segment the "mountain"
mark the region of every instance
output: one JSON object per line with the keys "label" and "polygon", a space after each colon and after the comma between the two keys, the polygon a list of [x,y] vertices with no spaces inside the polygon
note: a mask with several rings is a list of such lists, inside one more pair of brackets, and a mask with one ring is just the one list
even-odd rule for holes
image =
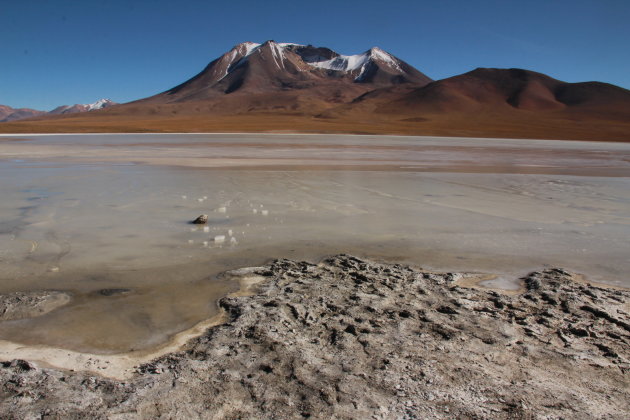
{"label": "mountain", "polygon": [[35,110],[26,108],[16,109],[4,105],[0,105],[0,122],[5,122],[41,116],[86,112],[106,108],[117,104],[109,99],[102,99],[90,104],[76,104],[71,106],[65,105],[60,106],[48,112]]}
{"label": "mountain", "polygon": [[45,111],[40,111],[32,109],[27,108],[23,108],[15,109],[5,105],[0,105],[0,122],[17,120],[42,115],[46,113]]}
{"label": "mountain", "polygon": [[479,68],[461,75],[435,81],[399,58],[375,46],[356,55],[344,55],[325,47],[267,41],[261,44],[249,42],[241,43],[208,64],[200,73],[179,85],[150,97],[89,113],[69,113],[69,108],[61,108],[24,122],[0,124],[0,131],[11,132],[55,131],[60,132],[112,131],[119,132],[149,131],[184,132],[256,132],[273,131],[490,137],[630,141],[630,90],[599,82],[568,83],[531,70],[515,69]]}
{"label": "mountain", "polygon": [[59,106],[48,113],[52,115],[85,112],[102,109],[118,104],[108,99],[101,99],[91,104],[76,104],[71,106],[65,105]]}
{"label": "mountain", "polygon": [[321,90],[333,90],[354,85],[352,91],[360,91],[380,86],[408,83],[424,86],[432,80],[405,62],[376,47],[357,55],[345,56],[327,48],[289,43],[277,43],[273,41],[268,41],[262,44],[247,42],[239,44],[212,62],[201,72],[189,80],[163,93],[150,98],[146,101],[156,103],[165,103],[212,99],[228,94],[251,94],[295,90],[306,90],[314,88]]}
{"label": "mountain", "polygon": [[442,112],[472,112],[484,109],[524,110],[538,112],[561,110],[585,110],[615,112],[627,108],[630,103],[630,91],[616,86],[600,82],[566,83],[537,72],[519,69],[479,68],[465,74],[441,80],[413,90],[392,101],[405,109],[429,113]]}
{"label": "mountain", "polygon": [[626,119],[630,111],[630,91],[610,84],[598,82],[567,83],[533,71],[518,69],[479,68],[464,74],[433,82],[423,86],[411,87],[404,89],[376,89],[357,98],[350,104],[330,111],[341,113],[362,108],[368,108],[377,113],[422,116],[444,114],[466,114],[487,113],[502,114],[511,113],[516,115],[521,111],[527,111],[526,115],[539,114],[557,114],[561,111],[568,115],[572,113],[597,114],[611,118],[621,117]]}

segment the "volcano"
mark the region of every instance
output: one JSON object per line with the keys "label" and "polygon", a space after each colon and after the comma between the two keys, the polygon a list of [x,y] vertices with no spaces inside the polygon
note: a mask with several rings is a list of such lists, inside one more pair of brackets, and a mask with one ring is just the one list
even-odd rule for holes
{"label": "volcano", "polygon": [[431,82],[431,79],[403,61],[376,47],[360,54],[348,56],[341,55],[328,48],[316,47],[290,43],[277,43],[272,40],[261,44],[246,42],[238,45],[212,62],[201,72],[191,79],[163,93],[150,98],[146,101],[165,103],[212,99],[228,94],[249,94],[296,90],[307,90],[313,88],[321,90],[347,88],[353,90],[367,90],[379,87],[405,83],[423,86]]}
{"label": "volcano", "polygon": [[155,95],[128,103],[86,113],[54,116],[44,114],[21,122],[0,124],[0,132],[86,132],[95,131],[132,132],[136,131],[197,132],[238,131],[257,132],[274,131],[459,136],[630,141],[630,90],[600,82],[568,83],[531,70],[479,68],[464,74],[435,81],[401,59],[377,47],[352,55],[343,55],[329,48],[293,43],[278,43],[271,40],[263,43],[243,42],[212,61],[198,74],[185,82]]}

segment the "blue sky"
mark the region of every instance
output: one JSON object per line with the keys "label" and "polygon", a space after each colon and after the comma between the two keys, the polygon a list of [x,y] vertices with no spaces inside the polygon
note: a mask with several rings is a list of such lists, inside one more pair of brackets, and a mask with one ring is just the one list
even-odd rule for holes
{"label": "blue sky", "polygon": [[484,0],[473,1],[439,0],[427,1],[317,0],[312,2],[292,1],[203,1],[33,0],[0,0],[0,39],[2,43],[0,63],[0,104],[46,110],[62,104],[87,103],[106,97],[118,102],[125,102],[159,93],[184,81],[202,70],[207,63],[240,42],[273,40],[326,46],[344,54],[354,54],[378,46],[404,60],[434,79],[449,77],[480,67],[518,67],[538,71],[568,82],[599,80],[630,89],[630,1],[626,0]]}

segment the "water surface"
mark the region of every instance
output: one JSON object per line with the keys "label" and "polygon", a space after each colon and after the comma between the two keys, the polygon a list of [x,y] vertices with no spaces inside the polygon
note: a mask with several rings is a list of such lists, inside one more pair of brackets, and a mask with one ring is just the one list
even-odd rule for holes
{"label": "water surface", "polygon": [[[76,350],[109,353],[151,347],[166,341],[168,337],[216,313],[216,299],[237,287],[217,276],[224,270],[261,264],[273,258],[303,258],[316,261],[326,255],[342,252],[409,263],[438,270],[494,273],[508,283],[532,270],[553,266],[580,272],[593,281],[630,286],[626,273],[630,267],[630,146],[622,144],[553,141],[366,136],[297,135],[150,135],[86,135],[0,136],[0,292],[52,289],[70,291],[74,298],[71,304],[40,318],[0,323],[0,338],[28,344],[47,344]],[[211,217],[206,231],[187,222],[204,213]]]}

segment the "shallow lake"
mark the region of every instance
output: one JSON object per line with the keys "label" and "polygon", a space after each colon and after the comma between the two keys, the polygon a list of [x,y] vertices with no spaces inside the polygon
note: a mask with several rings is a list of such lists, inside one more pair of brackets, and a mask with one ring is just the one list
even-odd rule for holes
{"label": "shallow lake", "polygon": [[[0,135],[0,293],[47,289],[67,291],[74,295],[71,304],[42,317],[0,323],[0,338],[26,344],[45,344],[87,352],[112,353],[152,347],[217,312],[216,299],[237,287],[218,274],[233,268],[260,265],[274,258],[317,259],[340,252],[448,271],[471,271],[495,274],[506,288],[527,272],[547,267],[562,267],[585,275],[589,280],[630,287],[630,144],[552,141],[371,136],[256,134],[144,134],[140,135]],[[202,213],[210,216],[206,228],[188,223]]]}

